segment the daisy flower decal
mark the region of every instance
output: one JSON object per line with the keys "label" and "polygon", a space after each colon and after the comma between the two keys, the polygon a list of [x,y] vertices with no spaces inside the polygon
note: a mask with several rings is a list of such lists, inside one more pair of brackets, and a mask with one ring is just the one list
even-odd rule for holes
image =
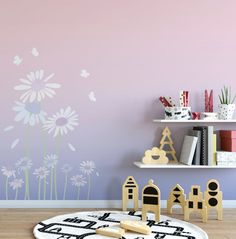
{"label": "daisy flower decal", "polygon": [[40,103],[36,102],[28,103],[22,103],[17,101],[17,102],[14,103],[17,104],[13,107],[13,111],[17,112],[17,113],[14,120],[15,120],[16,122],[23,121],[24,124],[28,124],[31,126],[35,126],[35,125],[40,123],[44,123],[45,121],[46,112],[44,112],[41,108],[41,107]]}
{"label": "daisy flower decal", "polygon": [[50,75],[45,77],[44,74],[44,70],[38,70],[34,72],[30,72],[27,76],[26,79],[20,79],[21,84],[14,87],[15,91],[22,91],[23,93],[20,97],[20,98],[23,102],[24,103],[28,101],[31,102],[37,101],[39,102],[43,100],[46,96],[50,98],[51,98],[56,94],[55,89],[57,89],[61,87],[61,85],[56,83],[48,83],[48,82],[54,75],[54,73],[50,74]]}
{"label": "daisy flower decal", "polygon": [[95,163],[92,161],[83,161],[80,165],[80,169],[82,173],[86,174],[84,175],[88,175],[92,174],[93,170],[94,172],[95,167]]}
{"label": "daisy flower decal", "polygon": [[45,167],[40,167],[36,169],[35,170],[33,174],[36,175],[37,178],[41,180],[41,179],[45,179],[49,174],[49,170]]}
{"label": "daisy flower decal", "polygon": [[78,116],[74,110],[69,106],[65,109],[62,109],[51,117],[48,118],[45,122],[43,126],[44,130],[48,131],[49,134],[53,132],[54,132],[53,138],[59,135],[61,135],[61,136],[66,134],[70,131],[73,131],[76,125],[77,127],[78,123]]}
{"label": "daisy flower decal", "polygon": [[91,75],[90,74],[86,69],[82,69],[84,70],[81,70],[80,76],[83,78],[87,78]]}

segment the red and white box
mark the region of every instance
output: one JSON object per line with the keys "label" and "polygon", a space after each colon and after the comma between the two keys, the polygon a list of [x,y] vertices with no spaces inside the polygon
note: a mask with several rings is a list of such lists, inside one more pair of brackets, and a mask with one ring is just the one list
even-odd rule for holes
{"label": "red and white box", "polygon": [[236,152],[236,131],[234,130],[220,130],[220,134],[221,150],[223,151]]}

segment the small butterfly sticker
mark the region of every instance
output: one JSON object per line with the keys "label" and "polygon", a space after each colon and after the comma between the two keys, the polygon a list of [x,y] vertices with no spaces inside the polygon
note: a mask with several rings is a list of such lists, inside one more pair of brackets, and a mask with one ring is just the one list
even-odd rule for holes
{"label": "small butterfly sticker", "polygon": [[88,73],[87,70],[83,69],[84,70],[81,70],[80,76],[84,78],[88,78],[90,75],[89,71]]}
{"label": "small butterfly sticker", "polygon": [[36,48],[32,48],[31,53],[32,55],[36,57],[39,56],[39,53],[37,49]]}
{"label": "small butterfly sticker", "polygon": [[96,102],[96,98],[94,93],[95,92],[91,91],[88,96],[90,101],[95,102]]}
{"label": "small butterfly sticker", "polygon": [[17,55],[16,55],[13,60],[13,64],[17,65],[18,66],[22,63],[23,59],[24,58],[21,58]]}

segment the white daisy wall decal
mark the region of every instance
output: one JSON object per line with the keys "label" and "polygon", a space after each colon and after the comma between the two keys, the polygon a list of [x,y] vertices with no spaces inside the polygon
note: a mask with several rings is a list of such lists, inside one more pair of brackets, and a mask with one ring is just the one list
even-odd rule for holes
{"label": "white daisy wall decal", "polygon": [[96,99],[95,94],[92,90],[88,95],[90,101],[95,102],[96,102]]}
{"label": "white daisy wall decal", "polygon": [[32,48],[31,53],[32,55],[36,57],[39,56],[39,52],[36,48]]}
{"label": "white daisy wall decal", "polygon": [[75,152],[76,150],[76,148],[70,143],[68,143],[68,146],[72,152]]}
{"label": "white daisy wall decal", "polygon": [[46,77],[44,77],[44,70],[38,70],[34,72],[31,72],[28,74],[26,79],[20,79],[21,84],[14,87],[15,90],[24,92],[20,97],[24,104],[27,101],[32,102],[37,101],[39,102],[43,100],[46,96],[50,98],[51,98],[56,94],[55,89],[57,89],[61,87],[61,85],[57,83],[48,83],[48,82],[54,75],[54,73],[53,73]]}
{"label": "white daisy wall decal", "polygon": [[13,60],[13,65],[14,63],[17,67],[18,66],[22,63],[23,59],[24,58],[19,57],[21,56],[16,55]]}
{"label": "white daisy wall decal", "polygon": [[45,121],[46,112],[44,112],[41,108],[41,104],[38,102],[26,103],[22,103],[17,101],[15,106],[13,108],[14,111],[17,112],[17,113],[14,120],[17,122],[22,121],[23,121],[24,124],[28,124],[31,126],[35,126],[35,125],[40,123],[44,123]]}
{"label": "white daisy wall decal", "polygon": [[53,138],[59,135],[61,135],[62,136],[66,134],[70,131],[73,131],[78,124],[78,116],[74,110],[69,106],[67,108],[63,109],[63,108],[58,112],[51,117],[48,118],[45,122],[43,126],[44,130],[48,131],[49,134],[53,132],[54,132]]}
{"label": "white daisy wall decal", "polygon": [[88,78],[90,75],[89,71],[88,73],[86,69],[82,69],[84,70],[81,70],[80,76],[83,78]]}

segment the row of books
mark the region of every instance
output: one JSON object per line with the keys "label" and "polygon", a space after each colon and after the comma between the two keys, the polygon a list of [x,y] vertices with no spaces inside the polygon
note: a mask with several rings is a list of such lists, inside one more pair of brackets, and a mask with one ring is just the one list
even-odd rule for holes
{"label": "row of books", "polygon": [[184,164],[191,165],[207,165],[211,166],[216,165],[216,159],[217,141],[217,137],[215,133],[214,134],[214,130],[213,126],[195,126],[195,127],[188,131],[188,135],[185,135],[182,147],[180,158],[180,162]]}

